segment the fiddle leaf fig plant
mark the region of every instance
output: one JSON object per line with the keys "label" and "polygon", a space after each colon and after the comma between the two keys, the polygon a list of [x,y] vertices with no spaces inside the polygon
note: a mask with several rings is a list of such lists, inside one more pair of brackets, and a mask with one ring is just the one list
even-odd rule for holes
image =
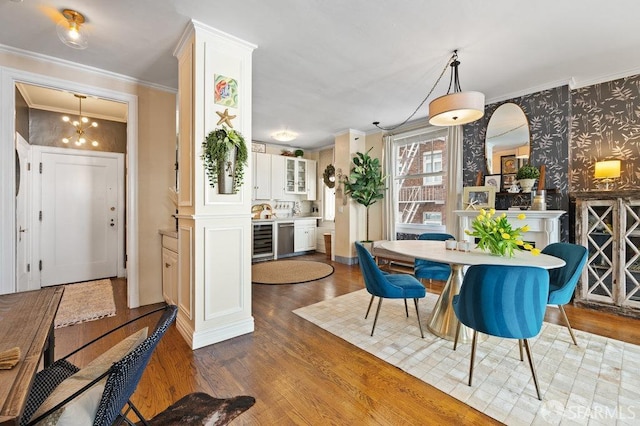
{"label": "fiddle leaf fig plant", "polygon": [[[224,126],[215,129],[208,134],[203,143],[203,152],[201,157],[204,162],[205,171],[209,179],[210,184],[213,188],[218,183],[219,173],[228,173],[233,180],[233,193],[237,193],[238,188],[242,187],[244,174],[244,169],[248,161],[248,150],[244,138],[240,132]],[[235,160],[232,162],[230,154],[235,149]]]}
{"label": "fiddle leaf fig plant", "polygon": [[369,155],[370,149],[365,153],[357,152],[355,157],[352,159],[353,165],[350,171],[350,175],[343,180],[345,195],[350,196],[353,200],[366,207],[366,241],[369,241],[369,231],[368,227],[369,217],[369,207],[384,197],[386,186],[386,178],[382,173],[382,167],[379,158],[373,158]]}

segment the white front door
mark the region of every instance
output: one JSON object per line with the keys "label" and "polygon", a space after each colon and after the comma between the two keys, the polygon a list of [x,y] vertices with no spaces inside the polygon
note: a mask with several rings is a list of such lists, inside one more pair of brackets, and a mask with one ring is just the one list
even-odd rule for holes
{"label": "white front door", "polygon": [[42,264],[41,277],[41,287],[65,283],[70,283],[116,276],[118,271],[118,241],[119,227],[123,225],[119,223],[119,204],[118,182],[122,180],[118,175],[120,169],[119,162],[123,164],[123,154],[110,154],[64,150],[56,152],[42,152],[41,157],[42,168],[41,179],[41,223],[40,244]]}
{"label": "white front door", "polygon": [[22,291],[31,290],[30,286],[31,256],[31,227],[29,221],[30,204],[31,200],[30,182],[31,174],[29,170],[30,156],[30,145],[20,134],[16,132],[16,186],[16,232],[15,236],[16,242],[16,274],[17,290]]}

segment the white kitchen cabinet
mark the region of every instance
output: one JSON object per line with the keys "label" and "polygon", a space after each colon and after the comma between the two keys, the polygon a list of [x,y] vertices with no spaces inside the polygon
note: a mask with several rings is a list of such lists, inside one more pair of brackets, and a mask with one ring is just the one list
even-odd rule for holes
{"label": "white kitchen cabinet", "polygon": [[272,187],[271,183],[272,177],[272,155],[263,153],[252,153],[253,159],[253,176],[252,199],[255,200],[270,200],[272,197]]}
{"label": "white kitchen cabinet", "polygon": [[306,168],[306,172],[307,200],[316,200],[317,196],[317,178],[316,161],[312,160],[305,160],[307,164]]}
{"label": "white kitchen cabinet", "polygon": [[576,296],[577,304],[600,307],[638,317],[640,312],[640,191],[618,191],[596,192],[572,193],[576,200],[576,243],[583,245],[589,249],[587,264],[584,268]]}
{"label": "white kitchen cabinet", "polygon": [[316,248],[316,236],[317,228],[315,219],[300,219],[295,221],[294,226],[294,251],[297,252],[315,250]]}
{"label": "white kitchen cabinet", "polygon": [[271,191],[272,199],[279,200],[283,200],[285,197],[285,161],[286,157],[278,155],[272,155],[271,162]]}
{"label": "white kitchen cabinet", "polygon": [[297,158],[285,158],[285,192],[291,194],[307,194],[307,164],[306,160]]}
{"label": "white kitchen cabinet", "polygon": [[164,300],[169,304],[177,304],[178,294],[178,262],[177,239],[163,234],[162,239],[162,292]]}

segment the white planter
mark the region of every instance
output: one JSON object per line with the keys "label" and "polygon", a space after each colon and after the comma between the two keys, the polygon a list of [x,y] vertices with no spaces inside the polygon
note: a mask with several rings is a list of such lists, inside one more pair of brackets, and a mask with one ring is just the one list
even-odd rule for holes
{"label": "white planter", "polygon": [[520,179],[522,180],[518,180],[518,183],[522,189],[522,192],[526,193],[530,193],[536,181],[536,179]]}

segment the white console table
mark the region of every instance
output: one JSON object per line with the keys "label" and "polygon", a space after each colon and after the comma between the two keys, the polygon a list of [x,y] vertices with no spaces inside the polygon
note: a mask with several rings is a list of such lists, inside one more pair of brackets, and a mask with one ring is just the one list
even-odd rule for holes
{"label": "white console table", "polygon": [[[516,228],[528,225],[530,230],[523,234],[523,239],[528,242],[533,242],[537,248],[541,249],[550,244],[560,241],[560,217],[567,212],[560,210],[528,210],[524,211],[516,210],[496,210],[496,216],[506,213],[510,223]],[[465,230],[472,230],[471,223],[479,214],[479,210],[457,210],[453,212],[458,216],[459,233],[458,237],[467,241],[474,242],[474,237],[465,234]],[[526,218],[522,220],[516,218],[522,213],[526,214]]]}

